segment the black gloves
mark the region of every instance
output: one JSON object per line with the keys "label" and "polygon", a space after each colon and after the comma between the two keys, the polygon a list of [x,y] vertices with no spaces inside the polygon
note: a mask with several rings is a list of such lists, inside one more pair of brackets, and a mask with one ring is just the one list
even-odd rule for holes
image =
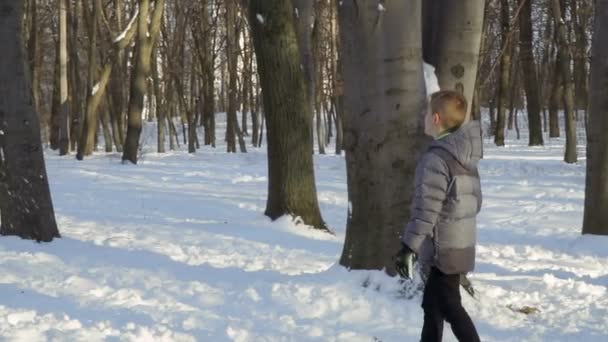
{"label": "black gloves", "polygon": [[416,255],[407,245],[403,244],[401,249],[394,258],[395,258],[395,264],[396,270],[400,277],[404,279],[413,279],[414,265],[416,259]]}

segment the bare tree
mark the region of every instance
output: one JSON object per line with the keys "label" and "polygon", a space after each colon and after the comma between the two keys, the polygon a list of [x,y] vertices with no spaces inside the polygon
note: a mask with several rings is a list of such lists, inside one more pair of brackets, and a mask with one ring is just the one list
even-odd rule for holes
{"label": "bare tree", "polygon": [[70,133],[69,135],[70,120],[68,96],[68,67],[67,44],[68,39],[67,34],[67,0],[58,0],[59,24],[59,80],[60,88],[59,97],[60,101],[59,130],[59,145],[60,155],[65,155],[69,153],[69,145]]}
{"label": "bare tree", "polygon": [[564,161],[568,163],[576,163],[577,159],[577,146],[576,123],[576,118],[574,104],[574,85],[572,79],[572,73],[570,68],[571,60],[571,55],[567,31],[562,8],[559,0],[552,0],[552,11],[557,29],[559,65],[564,86],[563,98],[565,109],[566,146],[564,157]]}
{"label": "bare tree", "polygon": [[520,5],[523,6],[519,19],[520,36],[519,52],[526,97],[526,102],[528,115],[529,131],[529,146],[543,145],[542,127],[541,122],[539,89],[536,66],[533,53],[533,36],[531,16],[532,0],[519,0]]}
{"label": "bare tree", "polygon": [[268,161],[269,173],[268,198],[265,214],[273,220],[288,214],[300,217],[307,224],[320,229],[328,229],[321,216],[317,198],[312,155],[312,108],[302,63],[294,22],[295,11],[291,1],[277,0],[251,0],[249,15],[264,103],[267,131]]}
{"label": "bare tree", "polygon": [[504,146],[505,132],[506,113],[508,101],[508,96],[511,83],[510,79],[512,58],[512,38],[510,20],[510,11],[509,0],[501,0],[501,33],[503,50],[501,51],[500,64],[500,76],[498,86],[498,95],[496,125],[495,136],[495,144],[498,146]]}
{"label": "bare tree", "polygon": [[[152,50],[156,42],[160,29],[165,0],[154,0],[154,11],[149,14],[150,0],[139,0],[139,15],[137,27],[137,32],[136,51],[134,55],[134,71],[131,78],[130,95],[128,115],[128,127],[122,160],[136,164],[138,159],[139,141],[142,129],[142,112],[144,108],[144,97],[147,91],[147,83],[146,79],[150,73],[151,65]],[[150,22],[147,21],[150,14]]]}

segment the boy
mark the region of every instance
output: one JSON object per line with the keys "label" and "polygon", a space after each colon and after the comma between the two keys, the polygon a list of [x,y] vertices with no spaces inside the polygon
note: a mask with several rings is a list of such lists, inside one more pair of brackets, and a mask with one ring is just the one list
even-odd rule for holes
{"label": "boy", "polygon": [[467,101],[460,93],[453,91],[440,91],[431,95],[429,110],[425,117],[425,133],[435,139],[420,159],[416,170],[415,181],[415,194],[412,201],[411,216],[402,239],[402,248],[397,257],[396,264],[397,270],[402,277],[411,278],[414,258],[431,269],[426,281],[422,304],[424,312],[424,322],[421,341],[441,341],[442,337],[444,320],[450,323],[453,332],[459,341],[473,342],[480,341],[475,326],[462,305],[459,289],[460,275],[474,270],[476,235],[476,216],[481,207],[481,189],[477,165],[481,157],[482,150],[479,124],[476,120],[464,124],[467,111]]}

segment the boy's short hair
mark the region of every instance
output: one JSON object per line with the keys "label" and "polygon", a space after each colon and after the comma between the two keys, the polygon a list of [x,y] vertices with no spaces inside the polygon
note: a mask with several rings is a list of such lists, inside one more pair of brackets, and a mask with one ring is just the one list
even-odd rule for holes
{"label": "boy's short hair", "polygon": [[438,113],[443,121],[446,129],[456,129],[462,125],[466,119],[467,107],[467,99],[459,92],[451,90],[443,90],[434,93],[431,95],[430,106],[431,113]]}

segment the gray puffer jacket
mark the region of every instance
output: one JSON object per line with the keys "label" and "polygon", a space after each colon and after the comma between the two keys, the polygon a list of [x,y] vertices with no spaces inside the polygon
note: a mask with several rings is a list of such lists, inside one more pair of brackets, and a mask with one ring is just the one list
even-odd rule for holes
{"label": "gray puffer jacket", "polygon": [[420,262],[435,267],[447,274],[465,273],[474,270],[475,261],[476,229],[476,216],[481,209],[482,197],[480,182],[477,166],[482,154],[479,121],[471,121],[444,138],[434,141],[420,159],[416,169],[415,182],[415,194],[412,202],[410,219],[405,230],[402,241],[416,253]]}

